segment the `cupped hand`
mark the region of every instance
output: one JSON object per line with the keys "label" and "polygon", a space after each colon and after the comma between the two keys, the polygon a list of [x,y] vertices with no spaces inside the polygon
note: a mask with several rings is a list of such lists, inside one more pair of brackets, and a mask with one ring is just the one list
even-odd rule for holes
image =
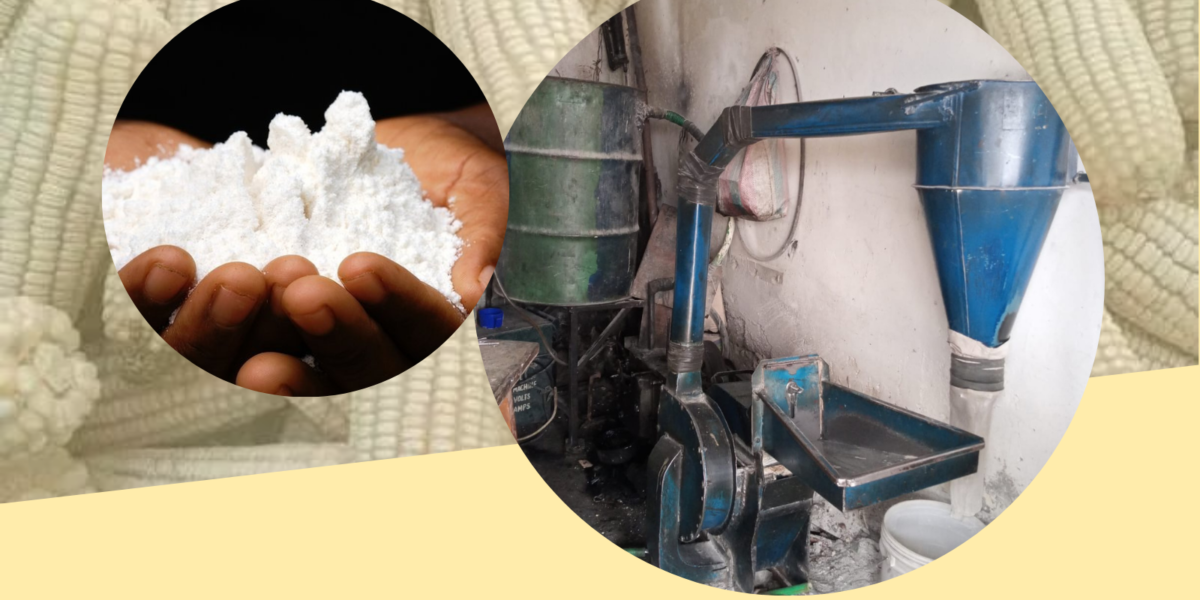
{"label": "cupped hand", "polygon": [[[187,252],[173,246],[160,246],[149,250],[136,257],[119,271],[120,279],[138,310],[174,349],[198,366],[219,377],[232,381],[246,356],[242,350],[265,302],[268,288],[265,276],[256,267],[243,263],[232,263],[216,268],[196,285],[194,260]],[[119,121],[113,126],[105,156],[106,168],[132,170],[152,157],[169,157],[181,145],[203,148],[211,145],[175,129],[145,122]]]}
{"label": "cupped hand", "polygon": [[[316,268],[301,257],[286,257],[273,262],[266,270],[269,279],[274,278],[269,296],[271,311],[259,319],[269,323],[283,320],[295,330],[321,369],[317,369],[286,350],[262,348],[240,368],[236,382],[246,388],[283,395],[320,396],[365,388],[395,376],[426,357],[444,343],[461,325],[464,317],[442,295],[396,263],[380,255],[364,252],[351,255],[341,263],[338,274],[341,284],[316,274]],[[280,341],[273,326],[261,339]]]}
{"label": "cupped hand", "polygon": [[231,263],[218,267],[193,288],[195,277],[195,263],[191,256],[180,248],[160,245],[137,256],[119,271],[119,277],[138,310],[169,345],[196,365],[217,376],[232,381],[244,358],[243,348],[252,342],[251,336],[267,298],[269,288],[263,272],[246,263]]}
{"label": "cupped hand", "polygon": [[[373,253],[357,253],[344,260],[337,273],[342,285],[318,275],[313,264],[299,256],[280,257],[260,271],[241,262],[219,266],[191,291],[196,269],[189,254],[169,245],[144,252],[121,270],[121,279],[138,309],[175,349],[204,370],[253,390],[284,395],[326,395],[360,389],[393,377],[435,351],[462,323],[464,316],[439,293],[393,261]],[[448,207],[464,225],[458,233],[465,245],[452,271],[452,282],[468,311],[480,298],[498,258],[507,217],[508,190],[507,169],[494,125],[489,128],[478,107],[453,114],[385,119],[376,124],[378,142],[405,150],[405,157],[435,205]],[[182,142],[200,148],[209,145],[174,129],[147,123],[118,121],[110,138],[105,165],[118,169],[131,169],[150,156],[169,156]],[[315,356],[319,370],[297,358],[306,354]]]}
{"label": "cupped hand", "polygon": [[469,310],[477,303],[485,288],[500,254],[508,217],[509,185],[507,163],[503,153],[500,134],[485,104],[474,108],[431,116],[414,116],[386,119],[377,123],[376,135],[379,142],[390,147],[404,149],[406,160],[420,181],[432,203],[437,206],[448,206],[463,225],[458,235],[464,242],[462,254],[452,269],[452,285],[462,297],[462,304]]}

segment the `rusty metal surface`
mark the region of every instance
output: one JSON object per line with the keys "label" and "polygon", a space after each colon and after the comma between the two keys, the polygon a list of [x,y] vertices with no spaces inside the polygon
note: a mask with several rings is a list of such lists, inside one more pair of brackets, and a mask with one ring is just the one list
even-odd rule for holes
{"label": "rusty metal surface", "polygon": [[539,351],[539,343],[516,341],[486,340],[479,343],[483,363],[493,393],[498,401],[511,393],[513,387],[533,362]]}

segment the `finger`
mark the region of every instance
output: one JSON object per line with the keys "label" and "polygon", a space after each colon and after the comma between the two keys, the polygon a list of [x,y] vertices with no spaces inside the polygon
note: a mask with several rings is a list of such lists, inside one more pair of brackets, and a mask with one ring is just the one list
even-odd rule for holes
{"label": "finger", "polygon": [[185,299],[195,277],[195,263],[191,256],[181,248],[170,246],[158,246],[139,255],[122,268],[118,274],[126,290],[137,309],[156,331],[162,331],[167,325],[170,315]]}
{"label": "finger", "polygon": [[292,282],[306,276],[317,275],[318,271],[314,264],[300,256],[289,255],[278,258],[267,264],[263,271],[267,287],[267,303],[256,319],[242,351],[242,361],[264,352],[280,352],[295,355],[307,352],[303,339],[282,308],[283,293]]}
{"label": "finger", "polygon": [[332,280],[321,276],[307,276],[294,281],[283,294],[282,305],[292,322],[301,332],[302,336],[328,378],[342,390],[351,391],[365,388],[393,377],[411,366],[354,297],[345,289]]}
{"label": "finger", "polygon": [[256,315],[266,299],[266,283],[263,274],[253,266],[243,263],[229,263],[216,269],[202,280],[184,303],[173,323],[163,334],[164,339],[175,349],[198,366],[219,377],[231,380],[240,348],[252,326]]}
{"label": "finger", "polygon": [[367,252],[352,254],[341,263],[338,274],[348,292],[357,300],[403,354],[415,365],[443,344],[461,325],[464,319],[442,294],[420,280],[398,264],[380,255]]}
{"label": "finger", "polygon": [[336,394],[337,390],[317,370],[293,356],[270,352],[257,355],[246,361],[237,373],[236,384],[241,387],[260,392],[284,396],[324,396]]}

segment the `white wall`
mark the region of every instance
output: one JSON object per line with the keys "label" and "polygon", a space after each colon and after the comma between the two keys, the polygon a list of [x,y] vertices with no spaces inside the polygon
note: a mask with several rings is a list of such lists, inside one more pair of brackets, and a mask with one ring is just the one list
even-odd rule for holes
{"label": "white wall", "polygon": [[623,85],[636,85],[632,64],[623,70],[609,71],[607,59],[601,40],[600,29],[596,29],[571,49],[549,74],[552,76]]}
{"label": "white wall", "polygon": [[[743,223],[724,276],[724,298],[736,362],[745,368],[759,358],[817,352],[829,362],[834,381],[939,419],[948,417],[948,371],[947,324],[921,207],[914,188],[915,133],[899,132],[842,138],[809,140],[797,254],[763,266],[745,257],[744,243],[772,250],[785,236],[788,222]],[[679,110],[706,129],[735,98],[764,50],[775,44],[794,57],[805,100],[867,95],[892,87],[904,93],[924,84],[975,78],[1027,78],[1023,69],[989,36],[936,0],[642,0],[637,9],[652,103]],[[1007,395],[996,408],[985,468],[990,518],[1008,505],[1046,462],[1068,425],[1084,389],[1097,344],[1103,295],[1103,258],[1096,211],[1087,187],[1068,193],[1060,207],[1013,332],[1007,375]],[[667,202],[672,202],[679,131],[666,123],[654,123],[654,151]],[[717,219],[713,240],[719,240],[724,220]]]}

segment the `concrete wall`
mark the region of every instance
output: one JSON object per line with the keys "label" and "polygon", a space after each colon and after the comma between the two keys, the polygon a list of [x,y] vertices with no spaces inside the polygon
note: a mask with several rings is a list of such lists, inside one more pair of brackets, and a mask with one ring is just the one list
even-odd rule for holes
{"label": "concrete wall", "polygon": [[593,31],[566,54],[549,74],[552,76],[623,85],[636,85],[632,65],[623,70],[609,71],[599,29]]}
{"label": "concrete wall", "polygon": [[[942,420],[948,416],[948,330],[922,210],[915,190],[915,133],[896,133],[807,141],[807,163],[796,253],[764,265],[746,257],[745,246],[770,251],[785,238],[788,222],[742,223],[724,276],[723,291],[735,361],[745,368],[759,358],[817,352],[829,362],[835,381]],[[1026,78],[1024,70],[989,36],[936,0],[642,0],[637,9],[652,103],[679,110],[705,129],[737,96],[764,49],[781,46],[794,60],[805,100],[865,95],[891,87],[904,92],[924,84],[974,78]],[[1007,507],[1048,459],[1071,420],[1084,389],[1097,344],[1103,293],[1103,262],[1098,219],[1086,185],[1064,197],[1014,330],[1008,365],[1007,394],[996,409],[986,462],[988,518]],[[672,202],[680,132],[669,124],[653,123],[655,154],[666,201]],[[566,62],[579,68],[597,56],[594,38]],[[714,227],[714,246],[718,243],[725,223],[719,217]]]}

